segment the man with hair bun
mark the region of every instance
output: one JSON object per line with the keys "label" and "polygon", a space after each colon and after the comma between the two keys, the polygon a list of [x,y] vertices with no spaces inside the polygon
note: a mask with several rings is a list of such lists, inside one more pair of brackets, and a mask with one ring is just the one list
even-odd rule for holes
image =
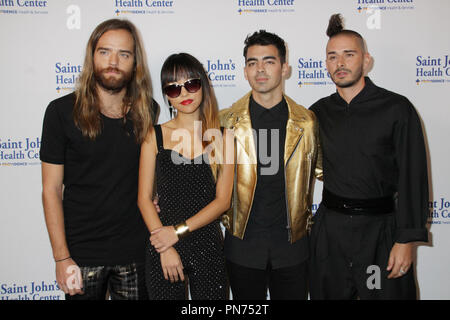
{"label": "man with hair bun", "polygon": [[427,161],[423,134],[418,114],[407,98],[376,86],[369,78],[364,76],[368,71],[371,58],[365,46],[363,37],[357,32],[344,29],[341,15],[332,15],[327,31],[329,39],[326,49],[326,63],[329,74],[336,85],[337,92],[316,102],[310,109],[315,113],[319,121],[320,138],[323,155],[323,178],[324,184],[322,201],[315,216],[311,233],[310,282],[310,294],[312,299],[416,299],[416,290],[413,266],[413,241],[427,241],[428,233],[426,228],[428,195]]}

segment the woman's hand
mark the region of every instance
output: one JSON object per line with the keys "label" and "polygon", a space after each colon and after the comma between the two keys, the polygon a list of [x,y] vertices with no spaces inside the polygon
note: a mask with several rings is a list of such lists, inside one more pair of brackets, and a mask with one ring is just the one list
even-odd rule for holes
{"label": "woman's hand", "polygon": [[173,226],[165,226],[160,228],[156,229],[151,232],[150,242],[158,253],[162,253],[172,246],[177,243],[179,239],[177,235]]}
{"label": "woman's hand", "polygon": [[171,281],[172,283],[179,280],[184,281],[183,265],[182,264],[181,259],[179,255],[176,250],[172,246],[165,251],[161,253],[160,256],[161,264],[165,279]]}

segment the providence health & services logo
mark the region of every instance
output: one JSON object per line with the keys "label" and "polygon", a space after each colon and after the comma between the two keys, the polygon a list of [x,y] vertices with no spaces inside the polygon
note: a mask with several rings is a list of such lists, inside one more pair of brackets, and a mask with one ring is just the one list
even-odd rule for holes
{"label": "providence health & services logo", "polygon": [[440,198],[429,202],[429,207],[428,224],[437,225],[446,225],[444,224],[450,225],[450,199],[446,197],[438,197]]}
{"label": "providence health & services logo", "polygon": [[177,0],[112,0],[114,3],[115,12],[116,16],[127,15],[145,15],[174,14]]}
{"label": "providence health & services logo", "polygon": [[26,283],[0,283],[0,300],[63,300],[64,296],[63,292],[60,289],[56,281],[47,282],[42,280],[33,281]]}
{"label": "providence health & services logo", "polygon": [[50,0],[0,0],[0,15],[4,14],[5,15],[31,15],[48,14],[48,7]]}
{"label": "providence health & services logo", "polygon": [[450,84],[450,58],[448,54],[446,55],[444,54],[440,56],[422,55],[417,55],[415,63],[415,81],[417,85],[428,84]]}
{"label": "providence health & services logo", "polygon": [[415,10],[415,0],[355,0],[357,6],[356,8],[359,13],[364,12],[368,10],[370,11],[374,9],[379,10],[383,12],[392,12],[404,10]]}
{"label": "providence health & services logo", "polygon": [[75,88],[82,70],[82,65],[77,64],[69,62],[61,62],[59,61],[54,64],[55,80],[55,86],[57,93],[69,93],[75,90]]}
{"label": "providence health & services logo", "polygon": [[291,13],[295,12],[296,0],[235,0],[237,4],[238,10],[239,15],[248,14],[266,14]]}
{"label": "providence health & services logo", "polygon": [[206,60],[206,66],[205,64],[207,74],[212,86],[216,88],[219,87],[236,87],[236,81],[237,73],[236,64],[232,58],[219,58],[215,57]]}
{"label": "providence health & services logo", "polygon": [[34,165],[40,165],[39,154],[41,143],[40,137],[26,137],[24,138],[0,138],[0,167],[20,167]]}
{"label": "providence health & services logo", "polygon": [[326,68],[325,61],[320,59],[308,57],[300,57],[297,61],[297,69],[298,85],[299,87],[310,86],[319,86],[334,85],[328,72]]}

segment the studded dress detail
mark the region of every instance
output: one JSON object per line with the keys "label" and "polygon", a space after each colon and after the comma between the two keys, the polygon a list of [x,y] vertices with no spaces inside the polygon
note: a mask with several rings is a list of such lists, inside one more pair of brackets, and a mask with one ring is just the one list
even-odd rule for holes
{"label": "studded dress detail", "polygon": [[[158,150],[156,158],[156,176],[157,192],[161,211],[159,215],[161,221],[164,226],[175,225],[186,220],[194,215],[215,199],[215,181],[209,164],[203,160],[203,154],[191,160],[184,157],[177,152],[169,149],[164,149],[161,126],[157,124],[155,131]],[[223,251],[223,236],[218,219],[211,223],[190,233],[187,237],[179,240],[174,247],[180,256],[184,269],[185,278],[188,278],[191,298],[195,300],[215,300],[226,299],[228,294],[227,281]],[[159,254],[148,241],[146,260],[146,282],[150,300],[181,300],[186,299],[186,290],[184,282],[180,281],[172,283],[164,278]]]}

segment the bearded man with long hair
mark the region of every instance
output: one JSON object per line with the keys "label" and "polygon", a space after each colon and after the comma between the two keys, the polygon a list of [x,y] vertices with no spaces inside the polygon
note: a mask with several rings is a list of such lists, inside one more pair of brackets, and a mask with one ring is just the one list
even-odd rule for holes
{"label": "bearded man with long hair", "polygon": [[136,28],[131,22],[112,18],[98,25],[91,35],[87,45],[84,65],[75,92],[52,101],[47,108],[44,119],[40,157],[42,162],[43,203],[46,222],[55,261],[57,283],[66,295],[66,299],[105,299],[108,290],[112,299],[146,299],[143,267],[145,239],[149,237],[137,206],[137,193],[140,145],[153,124],[158,106],[152,98],[150,79],[143,47]]}

